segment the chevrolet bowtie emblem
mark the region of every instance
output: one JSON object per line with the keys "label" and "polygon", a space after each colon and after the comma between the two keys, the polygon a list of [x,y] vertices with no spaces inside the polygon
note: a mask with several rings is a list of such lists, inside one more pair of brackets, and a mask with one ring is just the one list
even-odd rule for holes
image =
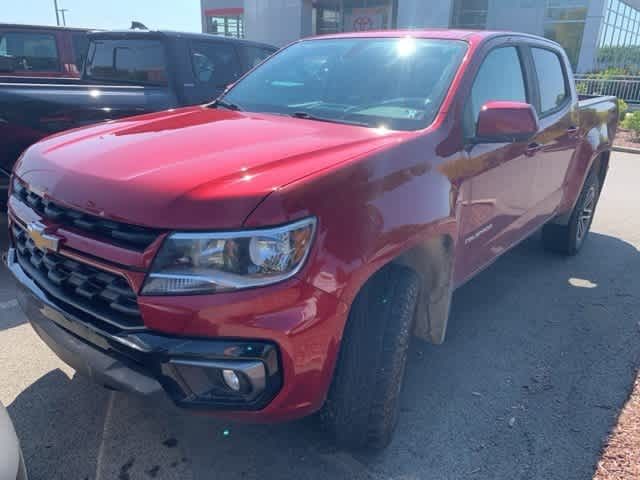
{"label": "chevrolet bowtie emblem", "polygon": [[46,226],[39,222],[35,221],[28,224],[27,227],[27,232],[29,236],[39,250],[58,252],[61,238],[46,232]]}

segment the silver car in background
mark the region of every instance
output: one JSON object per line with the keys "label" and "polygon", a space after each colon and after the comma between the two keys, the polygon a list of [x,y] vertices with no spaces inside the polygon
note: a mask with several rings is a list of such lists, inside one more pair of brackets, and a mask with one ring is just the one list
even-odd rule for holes
{"label": "silver car in background", "polygon": [[25,466],[18,439],[14,428],[10,418],[4,406],[0,403],[0,480],[27,480],[27,476]]}

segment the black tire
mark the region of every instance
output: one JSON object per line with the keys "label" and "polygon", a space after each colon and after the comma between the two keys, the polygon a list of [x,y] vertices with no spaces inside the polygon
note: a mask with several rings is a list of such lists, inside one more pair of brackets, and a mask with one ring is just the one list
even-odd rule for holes
{"label": "black tire", "polygon": [[355,450],[364,448],[381,449],[389,444],[397,423],[399,406],[398,402],[403,382],[415,311],[420,289],[420,280],[417,274],[403,266],[391,265],[378,272],[367,284],[354,301],[344,333],[333,381],[325,404],[320,414],[321,422],[334,438],[339,447]]}
{"label": "black tire", "polygon": [[[576,255],[581,249],[589,233],[599,198],[601,189],[599,178],[594,170],[589,175],[584,185],[567,225],[549,224],[545,225],[542,232],[542,238],[544,247],[548,250],[570,256]],[[589,218],[585,220],[587,210],[589,210]]]}

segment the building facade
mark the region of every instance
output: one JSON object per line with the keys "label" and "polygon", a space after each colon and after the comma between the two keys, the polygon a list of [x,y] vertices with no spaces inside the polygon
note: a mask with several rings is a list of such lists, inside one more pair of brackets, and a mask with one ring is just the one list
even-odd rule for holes
{"label": "building facade", "polygon": [[609,67],[619,67],[637,72],[640,67],[640,0],[201,0],[203,32],[249,39],[281,46],[302,37],[340,32],[398,28],[426,28],[430,27],[511,30],[541,35],[559,42],[566,50],[577,71],[586,72]]}

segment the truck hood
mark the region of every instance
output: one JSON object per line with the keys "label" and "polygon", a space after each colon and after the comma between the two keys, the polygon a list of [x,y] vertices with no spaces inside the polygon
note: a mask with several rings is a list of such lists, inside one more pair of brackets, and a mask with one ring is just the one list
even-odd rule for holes
{"label": "truck hood", "polygon": [[115,220],[146,226],[171,229],[230,228],[240,227],[245,219],[267,194],[290,183],[341,162],[358,157],[398,141],[402,135],[373,129],[263,114],[256,114],[203,107],[192,107],[111,122],[52,136],[31,147],[16,165],[14,172],[35,190],[64,205]]}

